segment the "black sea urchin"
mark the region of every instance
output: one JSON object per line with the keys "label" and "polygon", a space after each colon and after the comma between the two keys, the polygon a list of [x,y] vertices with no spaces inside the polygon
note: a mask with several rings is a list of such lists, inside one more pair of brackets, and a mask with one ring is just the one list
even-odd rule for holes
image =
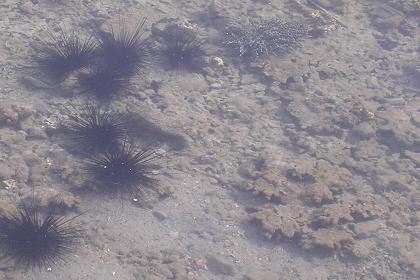
{"label": "black sea urchin", "polygon": [[269,55],[280,55],[295,48],[300,47],[302,40],[308,36],[308,32],[307,27],[303,24],[295,22],[289,22],[278,19],[271,19],[256,23],[252,23],[241,26],[239,25],[233,25],[228,27],[225,33],[227,37],[225,43],[228,47],[232,47],[236,51],[238,55],[249,59],[253,59],[260,56]]}
{"label": "black sea urchin", "polygon": [[168,32],[166,40],[166,47],[163,51],[163,54],[165,65],[167,65],[169,69],[181,69],[191,71],[199,71],[200,66],[203,62],[206,51],[204,47],[204,41],[198,38],[197,34],[195,32],[188,30],[173,30],[173,32]]}
{"label": "black sea urchin", "polygon": [[149,45],[143,38],[144,33],[143,28],[146,21],[144,18],[143,20],[139,21],[133,30],[128,29],[124,20],[120,20],[117,31],[111,27],[110,34],[106,34],[102,35],[100,40],[101,42],[100,48],[105,68],[113,71],[124,77],[130,77],[138,73],[146,67],[149,63],[150,56]]}
{"label": "black sea urchin", "polygon": [[88,66],[91,62],[92,57],[96,47],[96,44],[92,38],[93,37],[81,38],[79,34],[73,31],[74,32],[67,33],[61,30],[59,35],[50,34],[51,40],[48,42],[44,42],[44,47],[38,51],[38,54],[36,58],[36,62],[41,70],[49,77],[54,80],[60,80],[73,71]]}
{"label": "black sea urchin", "polygon": [[27,268],[41,267],[45,267],[67,260],[69,254],[74,251],[80,231],[73,222],[76,217],[70,218],[60,215],[56,215],[52,213],[42,216],[34,207],[30,207],[23,205],[16,215],[0,217],[0,243],[1,253],[5,259],[14,260],[16,264],[21,265]]}
{"label": "black sea urchin", "polygon": [[111,193],[134,193],[140,186],[151,187],[156,180],[150,176],[154,174],[154,166],[151,162],[159,156],[153,150],[147,149],[140,149],[130,143],[124,142],[118,150],[105,152],[89,160],[86,166],[86,170],[97,183],[98,187]]}
{"label": "black sea urchin", "polygon": [[91,104],[87,104],[77,111],[67,109],[67,115],[68,119],[64,124],[65,132],[76,145],[81,147],[83,150],[91,152],[101,152],[114,150],[118,149],[119,142],[125,139],[129,130],[130,122],[126,116],[120,113],[108,111],[103,111]]}

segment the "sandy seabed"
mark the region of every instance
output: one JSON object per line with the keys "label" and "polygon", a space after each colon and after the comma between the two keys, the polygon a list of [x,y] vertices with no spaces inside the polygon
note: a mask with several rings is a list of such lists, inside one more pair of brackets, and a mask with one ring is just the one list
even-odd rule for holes
{"label": "sandy seabed", "polygon": [[[31,194],[33,187],[45,208],[60,199],[69,214],[84,213],[80,218],[85,231],[81,245],[66,263],[39,270],[24,270],[6,262],[0,262],[0,279],[190,279],[291,280],[376,279],[420,279],[420,25],[420,3],[415,0],[360,1],[322,0],[227,1],[221,6],[203,0],[93,1],[69,0],[3,0],[0,4],[0,176],[0,212],[8,211],[16,201]],[[135,78],[131,90],[115,97],[107,107],[113,110],[132,113],[144,122],[145,129],[138,131],[140,141],[151,143],[167,151],[157,188],[141,192],[138,199],[103,196],[87,190],[81,169],[83,159],[67,150],[53,130],[65,104],[83,104],[89,97],[46,83],[30,70],[32,53],[46,31],[63,25],[91,35],[96,29],[108,29],[121,16],[132,19],[148,17],[146,33],[150,34],[152,24],[166,18],[187,19],[207,41],[213,55],[223,59],[224,67],[206,66],[204,73],[168,72],[158,62],[144,75]],[[248,64],[221,46],[225,16],[237,21],[275,17],[317,24],[323,36],[308,38],[299,49],[279,57],[266,57]]]}

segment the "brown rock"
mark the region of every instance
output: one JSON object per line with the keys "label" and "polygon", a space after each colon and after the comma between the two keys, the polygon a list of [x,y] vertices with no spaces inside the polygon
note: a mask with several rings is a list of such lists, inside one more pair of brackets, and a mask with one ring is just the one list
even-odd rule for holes
{"label": "brown rock", "polygon": [[419,263],[420,255],[420,239],[415,239],[414,241],[409,244],[410,245],[406,247],[407,249],[400,248],[401,252],[400,252],[403,257],[402,260],[403,264],[408,267],[412,267],[413,269],[413,273],[415,273],[420,276],[420,261]]}
{"label": "brown rock", "polygon": [[251,219],[257,221],[262,227],[266,233],[266,235],[270,238],[274,237],[276,234],[280,234],[281,236],[289,239],[300,233],[300,228],[299,224],[304,220],[304,213],[301,208],[297,207],[291,208],[288,206],[284,206],[280,205],[275,207],[265,209],[251,215]]}
{"label": "brown rock", "polygon": [[356,257],[362,259],[367,257],[370,255],[373,244],[369,241],[362,240],[358,240],[352,245],[351,250],[352,254]]}
{"label": "brown rock", "polygon": [[342,248],[344,244],[349,243],[353,243],[354,240],[352,234],[347,230],[343,228],[329,228],[325,229],[322,229],[312,232],[302,241],[302,245],[304,249],[310,249],[321,248],[325,249],[338,251]]}
{"label": "brown rock", "polygon": [[314,225],[323,227],[333,225],[338,225],[339,223],[352,222],[353,218],[351,215],[349,207],[347,205],[335,204],[325,205],[321,209],[317,209],[312,213],[312,217],[311,224],[316,224]]}
{"label": "brown rock", "polygon": [[235,275],[235,271],[233,265],[221,257],[217,255],[210,255],[206,257],[207,261],[207,266],[212,273],[218,275],[224,275],[233,276]]}
{"label": "brown rock", "polygon": [[357,198],[346,203],[350,206],[352,216],[356,219],[363,219],[361,220],[371,219],[383,216],[386,210],[385,207],[376,196],[370,195],[372,196],[366,196],[362,198]]}
{"label": "brown rock", "polygon": [[314,168],[311,162],[307,161],[299,161],[295,166],[289,169],[288,169],[286,174],[289,179],[297,181],[314,181],[315,179],[312,173],[314,172],[313,168]]}
{"label": "brown rock", "polygon": [[256,271],[249,273],[243,277],[243,280],[278,280],[280,279],[278,275],[274,273],[270,272]]}
{"label": "brown rock", "polygon": [[363,122],[353,127],[353,132],[362,138],[369,138],[375,135],[375,131],[371,125],[367,122]]}
{"label": "brown rock", "polygon": [[15,125],[18,121],[19,117],[18,113],[11,108],[3,107],[4,108],[0,108],[0,123],[8,125]]}
{"label": "brown rock", "polygon": [[15,171],[9,165],[4,162],[0,162],[0,179],[9,179],[13,177],[15,175]]}
{"label": "brown rock", "polygon": [[372,221],[367,221],[355,224],[354,231],[357,237],[360,238],[366,238],[371,236],[375,233],[381,228],[384,227],[384,223],[380,220],[370,220]]}
{"label": "brown rock", "polygon": [[319,184],[316,184],[316,185],[308,190],[305,195],[305,200],[309,202],[309,203],[322,204],[327,202],[331,202],[333,199],[333,194],[332,192],[327,186]]}
{"label": "brown rock", "polygon": [[420,153],[413,152],[406,150],[403,151],[404,156],[405,156],[412,160],[416,165],[420,166]]}
{"label": "brown rock", "polygon": [[417,191],[410,193],[409,197],[410,199],[410,201],[415,209],[420,209],[420,191]]}
{"label": "brown rock", "polygon": [[411,115],[411,120],[415,125],[420,126],[420,112],[412,112]]}
{"label": "brown rock", "polygon": [[277,175],[278,176],[271,174],[267,174],[263,176],[263,177],[249,183],[244,186],[246,190],[252,191],[255,196],[261,196],[270,201],[284,201],[287,196],[287,181]]}
{"label": "brown rock", "polygon": [[375,184],[379,187],[386,189],[391,189],[395,191],[401,192],[412,191],[410,190],[415,190],[415,187],[410,184],[407,180],[407,176],[404,175],[392,170],[387,170],[386,174],[382,174],[375,176]]}

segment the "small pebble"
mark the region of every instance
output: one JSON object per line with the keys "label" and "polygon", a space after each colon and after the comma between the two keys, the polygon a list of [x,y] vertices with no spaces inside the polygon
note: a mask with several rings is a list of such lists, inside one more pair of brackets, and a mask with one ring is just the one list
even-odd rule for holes
{"label": "small pebble", "polygon": [[212,83],[210,86],[210,88],[214,89],[218,89],[222,88],[222,85],[219,83]]}
{"label": "small pebble", "polygon": [[218,57],[212,57],[211,60],[212,65],[218,67],[222,67],[224,66],[224,62],[222,58]]}
{"label": "small pebble", "polygon": [[4,188],[8,190],[11,189],[15,188],[16,186],[16,181],[12,179],[7,179],[9,180],[3,180],[1,183]]}
{"label": "small pebble", "polygon": [[402,98],[389,98],[391,99],[387,99],[387,101],[390,105],[395,106],[402,106],[406,104],[405,100]]}
{"label": "small pebble", "polygon": [[159,220],[162,221],[166,219],[167,217],[168,216],[164,213],[159,211],[154,211],[152,212],[155,217]]}

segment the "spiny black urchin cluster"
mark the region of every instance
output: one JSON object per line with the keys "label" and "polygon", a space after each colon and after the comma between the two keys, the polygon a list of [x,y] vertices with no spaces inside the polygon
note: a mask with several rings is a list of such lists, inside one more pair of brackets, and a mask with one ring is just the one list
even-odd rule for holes
{"label": "spiny black urchin cluster", "polygon": [[162,61],[165,69],[174,70],[185,70],[198,72],[206,54],[203,40],[199,39],[195,30],[178,26],[174,28],[166,28],[161,37],[160,48],[156,48],[149,38],[145,38],[144,31],[145,19],[140,20],[130,28],[126,21],[121,19],[116,27],[111,26],[110,32],[99,32],[99,36],[83,38],[76,31],[66,32],[61,29],[59,35],[50,34],[51,40],[43,42],[43,46],[38,50],[35,59],[38,68],[53,81],[60,82],[66,79],[72,74],[76,77],[81,92],[91,94],[100,99],[107,99],[130,88],[130,81],[135,75],[144,73],[153,62]]}
{"label": "spiny black urchin cluster", "polygon": [[37,209],[36,205],[28,206],[23,204],[15,215],[0,215],[0,247],[3,258],[13,260],[16,264],[27,268],[44,267],[48,267],[61,261],[65,261],[74,250],[78,244],[78,239],[80,236],[80,230],[74,221],[78,216],[70,218],[50,212],[43,216]]}
{"label": "spiny black urchin cluster", "polygon": [[154,167],[153,162],[158,156],[154,150],[148,149],[141,149],[132,143],[126,142],[123,143],[115,150],[103,152],[89,160],[86,166],[86,171],[95,182],[98,188],[109,193],[128,193],[132,194],[136,192],[140,186],[149,187],[156,181],[150,176],[154,174]]}
{"label": "spiny black urchin cluster", "polygon": [[301,46],[301,42],[308,36],[308,28],[303,24],[295,22],[289,22],[278,19],[272,19],[254,23],[256,22],[243,25],[238,24],[227,27],[225,44],[229,47],[233,48],[239,56],[249,59],[253,59],[257,57],[268,55],[280,55]]}
{"label": "spiny black urchin cluster", "polygon": [[35,61],[39,69],[47,76],[55,81],[60,81],[67,78],[70,74],[75,73],[83,93],[89,93],[98,98],[107,98],[129,87],[130,78],[146,69],[149,64],[150,58],[149,44],[145,38],[143,29],[146,20],[141,20],[132,28],[128,28],[126,22],[120,20],[117,28],[111,27],[110,33],[102,33],[98,40],[94,40],[90,37],[83,39],[76,31],[66,32],[60,29],[60,35],[50,35],[51,40],[43,42],[43,48],[37,51],[37,55]]}
{"label": "spiny black urchin cluster", "polygon": [[43,42],[44,47],[39,49],[37,57],[35,59],[40,69],[50,78],[55,81],[63,79],[73,71],[86,67],[92,63],[93,54],[97,46],[92,37],[84,38],[74,31],[69,33],[66,32],[60,28],[58,36],[49,31],[49,36],[50,38],[48,42]]}
{"label": "spiny black urchin cluster", "polygon": [[150,64],[150,52],[148,42],[143,39],[144,35],[144,27],[146,20],[144,19],[139,21],[133,29],[129,29],[125,23],[121,19],[117,29],[111,27],[110,34],[103,34],[100,39],[100,52],[103,59],[104,67],[107,69],[113,69],[118,75],[130,77],[141,72],[143,70]]}
{"label": "spiny black urchin cluster", "polygon": [[155,40],[155,48],[158,53],[158,59],[162,64],[164,69],[177,72],[202,72],[205,61],[205,58],[208,54],[209,50],[206,46],[206,41],[200,37],[196,26],[182,20],[164,19],[153,24],[151,29],[153,37]]}
{"label": "spiny black urchin cluster", "polygon": [[106,33],[101,35],[95,64],[90,67],[88,71],[79,74],[78,80],[83,92],[87,92],[92,94],[99,98],[107,98],[121,91],[129,88],[130,78],[143,71],[150,65],[150,56],[149,43],[144,37],[144,25],[147,20],[143,19],[138,22],[132,29],[128,28],[126,23],[122,20],[120,20],[117,28],[111,27],[110,33]]}
{"label": "spiny black urchin cluster", "polygon": [[66,115],[67,119],[62,124],[65,135],[71,140],[73,145],[91,154],[97,152],[112,151],[118,149],[119,143],[126,139],[132,125],[131,122],[127,116],[118,112],[102,110],[98,107],[92,104],[87,104],[79,108],[72,107],[70,108],[66,108]]}
{"label": "spiny black urchin cluster", "polygon": [[141,148],[134,144],[133,138],[135,125],[133,119],[124,114],[107,110],[103,110],[92,104],[87,104],[79,108],[71,107],[66,108],[66,117],[62,124],[64,135],[72,144],[75,147],[89,157],[82,168],[84,172],[99,190],[103,190],[109,193],[116,193],[120,194],[127,193],[132,194],[142,186],[150,187],[156,180],[152,177],[156,164],[153,164],[158,155],[153,149],[147,148]]}
{"label": "spiny black urchin cluster", "polygon": [[[205,46],[205,41],[199,37],[194,27],[183,22],[170,25],[163,21],[166,27],[151,29],[157,45],[152,44],[148,38],[144,38],[144,30],[145,20],[140,20],[133,28],[129,28],[121,18],[116,29],[112,27],[109,33],[102,32],[96,37],[80,37],[78,32],[66,32],[60,29],[58,35],[50,35],[50,42],[44,42],[43,48],[37,51],[36,63],[38,68],[53,81],[60,83],[72,76],[82,92],[91,94],[98,98],[108,98],[130,87],[131,78],[143,72],[155,59],[163,63],[165,68],[171,70],[185,70],[193,72],[200,72],[208,50]],[[62,127],[67,138],[88,155],[81,170],[90,177],[88,181],[101,190],[114,194],[132,194],[144,187],[153,187],[156,181],[153,177],[157,166],[154,161],[162,155],[152,149],[139,147],[134,142],[131,131],[135,126],[130,118],[123,114],[105,110],[95,105],[87,104],[80,108],[66,109],[67,118]],[[24,205],[13,215],[0,215],[0,255],[27,267],[44,267],[66,259],[77,244],[80,229],[73,223],[74,219],[50,212],[44,215],[35,208]],[[299,47],[308,34],[307,26],[299,23],[273,19],[242,25],[231,25],[227,27],[225,44],[240,56],[250,59],[271,54],[278,55]],[[223,60],[219,65],[223,66]]]}

